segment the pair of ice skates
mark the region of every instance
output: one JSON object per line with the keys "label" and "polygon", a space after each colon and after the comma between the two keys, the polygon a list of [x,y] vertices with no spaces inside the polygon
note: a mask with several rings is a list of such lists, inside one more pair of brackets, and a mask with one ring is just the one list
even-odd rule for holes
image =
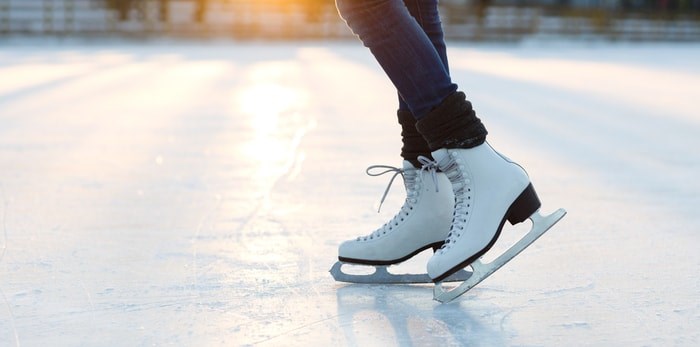
{"label": "pair of ice skates", "polygon": [[[330,272],[337,281],[357,283],[426,283],[435,282],[434,299],[441,302],[448,302],[461,295],[486,278],[522,251],[563,217],[566,213],[562,208],[545,217],[538,212],[541,204],[529,179],[523,168],[495,151],[487,142],[476,147],[467,149],[440,149],[431,153],[435,161],[420,157],[422,168],[415,168],[410,162],[404,161],[403,169],[384,167],[403,176],[407,197],[401,209],[391,220],[369,235],[344,242],[339,246],[339,260],[332,268]],[[479,260],[497,241],[506,220],[514,225],[528,219],[532,221],[531,230],[514,245],[490,263],[483,263]],[[427,265],[427,274],[412,274],[396,275],[389,272],[387,267],[407,260],[419,253],[431,248],[435,251]],[[342,264],[359,264],[376,267],[372,275],[352,275],[342,271]],[[448,291],[443,288],[442,282],[463,281],[458,287]],[[472,271],[465,271],[465,267],[471,267]]]}

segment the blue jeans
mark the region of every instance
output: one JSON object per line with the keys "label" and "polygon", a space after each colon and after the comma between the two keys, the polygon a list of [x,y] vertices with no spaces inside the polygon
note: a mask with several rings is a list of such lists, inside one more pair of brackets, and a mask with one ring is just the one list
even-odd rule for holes
{"label": "blue jeans", "polygon": [[347,24],[372,53],[396,88],[399,94],[399,109],[409,109],[416,119],[420,120],[445,99],[456,91],[458,87],[450,79],[445,42],[438,10],[438,0],[336,0],[338,11]]}

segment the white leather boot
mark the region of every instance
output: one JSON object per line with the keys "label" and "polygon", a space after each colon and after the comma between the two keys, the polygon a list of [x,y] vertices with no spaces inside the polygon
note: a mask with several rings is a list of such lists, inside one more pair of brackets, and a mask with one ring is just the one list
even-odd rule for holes
{"label": "white leather boot", "polygon": [[437,166],[433,164],[424,165],[422,169],[416,169],[409,161],[403,161],[403,169],[391,168],[387,171],[395,171],[403,175],[407,197],[399,212],[388,222],[367,236],[362,236],[355,239],[343,242],[339,247],[339,261],[346,263],[373,265],[388,265],[402,262],[426,249],[431,248],[437,249],[441,246],[449,233],[454,203],[454,197],[450,183],[444,173],[436,172]]}
{"label": "white leather boot", "polygon": [[522,222],[539,209],[540,203],[527,175],[523,168],[498,153],[487,142],[475,147],[466,149],[442,149],[432,152],[432,156],[437,162],[439,167],[448,177],[452,185],[455,197],[454,218],[444,245],[430,259],[427,266],[428,275],[437,283],[452,274],[470,264],[489,250],[496,241],[506,220],[514,224]]}

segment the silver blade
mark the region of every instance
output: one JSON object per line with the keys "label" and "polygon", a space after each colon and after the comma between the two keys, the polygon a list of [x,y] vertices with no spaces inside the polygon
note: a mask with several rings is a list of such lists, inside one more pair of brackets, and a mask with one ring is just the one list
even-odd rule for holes
{"label": "silver blade", "polygon": [[[432,283],[431,278],[426,274],[393,274],[388,271],[388,266],[384,265],[380,266],[371,266],[375,269],[374,273],[364,275],[348,274],[342,271],[342,266],[346,263],[336,262],[329,271],[336,281],[351,283],[374,284],[409,284]],[[445,282],[452,282],[465,281],[473,274],[469,271],[465,270],[461,270],[443,281]]]}
{"label": "silver blade", "polygon": [[560,209],[555,212],[545,217],[541,215],[539,211],[535,212],[530,218],[533,224],[531,230],[521,239],[492,262],[484,264],[479,260],[474,261],[470,266],[473,270],[473,275],[457,287],[448,291],[443,288],[441,283],[437,283],[434,289],[434,299],[442,303],[449,302],[460,296],[488,277],[530,245],[566,215],[565,209]]}

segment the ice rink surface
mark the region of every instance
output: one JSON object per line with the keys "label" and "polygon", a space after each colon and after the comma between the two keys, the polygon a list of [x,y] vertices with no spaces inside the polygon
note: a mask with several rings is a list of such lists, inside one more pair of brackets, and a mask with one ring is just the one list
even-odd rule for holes
{"label": "ice rink surface", "polygon": [[[0,42],[0,346],[158,345],[369,346],[696,346],[700,344],[700,115],[700,44],[525,43],[518,45],[452,44],[449,51],[454,79],[465,91],[489,129],[491,145],[526,167],[548,213],[562,206],[570,213],[531,247],[458,301],[446,305],[432,301],[431,285],[349,285],[334,282],[328,273],[342,240],[369,233],[391,217],[403,201],[400,179],[378,215],[375,210],[389,177],[370,178],[363,171],[372,164],[400,165],[395,92],[367,51],[358,43],[189,43],[161,41],[136,43]],[[424,253],[395,271],[422,272],[429,255]],[[523,225],[506,229],[500,249],[528,229]]]}

